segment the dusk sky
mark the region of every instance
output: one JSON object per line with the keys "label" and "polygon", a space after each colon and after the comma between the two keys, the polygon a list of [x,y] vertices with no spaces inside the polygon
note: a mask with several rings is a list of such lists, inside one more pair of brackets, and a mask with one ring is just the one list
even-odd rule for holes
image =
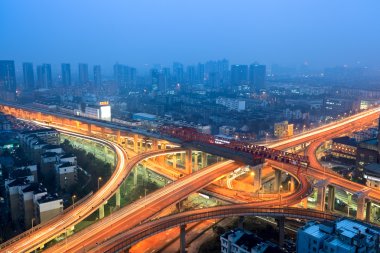
{"label": "dusk sky", "polygon": [[28,61],[38,64],[43,62],[57,64],[64,62],[77,63],[101,64],[106,68],[117,62],[139,67],[149,64],[159,63],[170,66],[173,61],[189,64],[215,59],[228,58],[231,64],[259,62],[264,64],[299,65],[306,61],[313,67],[333,66],[346,64],[352,65],[358,62],[364,65],[379,66],[380,46],[380,0],[355,1],[321,0],[316,1],[296,0],[175,0],[110,0],[106,1],[78,0],[53,1],[49,0],[0,0],[0,59],[13,59],[18,64]]}

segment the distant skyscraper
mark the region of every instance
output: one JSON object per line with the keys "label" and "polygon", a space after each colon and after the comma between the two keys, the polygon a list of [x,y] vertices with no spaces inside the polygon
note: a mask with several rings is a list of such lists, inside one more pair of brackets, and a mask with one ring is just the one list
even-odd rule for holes
{"label": "distant skyscraper", "polygon": [[248,84],[248,66],[246,65],[232,65],[231,68],[231,85],[237,87],[235,86],[246,85]]}
{"label": "distant skyscraper", "polygon": [[33,90],[35,85],[34,74],[33,68],[33,64],[31,63],[23,63],[23,74],[24,84],[24,88],[28,90]]}
{"label": "distant skyscraper", "polygon": [[250,65],[249,74],[250,84],[252,89],[256,90],[265,89],[266,70],[266,66],[264,65],[252,64]]}
{"label": "distant skyscraper", "polygon": [[187,69],[187,73],[186,71],[187,77],[187,82],[190,86],[191,87],[192,85],[196,84],[197,79],[196,76],[196,67],[194,66],[188,66]]}
{"label": "distant skyscraper", "polygon": [[66,63],[62,63],[64,64],[61,64],[62,82],[63,86],[65,86],[66,87],[71,85],[71,68],[70,64]]}
{"label": "distant skyscraper", "polygon": [[200,63],[198,63],[197,68],[197,82],[200,84],[204,84],[205,70],[205,65]]}
{"label": "distant skyscraper", "polygon": [[78,77],[79,83],[80,85],[84,85],[88,83],[89,79],[88,70],[88,64],[84,64],[82,63],[78,65],[79,75],[79,79]]}
{"label": "distant skyscraper", "polygon": [[136,74],[137,72],[135,68],[119,64],[118,63],[114,65],[114,78],[120,89],[131,89],[131,88],[136,86],[136,79],[137,81]]}
{"label": "distant skyscraper", "polygon": [[96,86],[100,86],[102,84],[101,73],[101,66],[99,65],[95,65],[93,69],[94,77],[94,85]]}
{"label": "distant skyscraper", "polygon": [[16,90],[16,85],[15,68],[14,61],[6,60],[0,60],[0,90],[2,91],[15,92]]}
{"label": "distant skyscraper", "polygon": [[37,66],[37,78],[38,88],[43,88],[45,89],[52,88],[52,78],[51,65],[49,64],[44,64],[40,66]]}
{"label": "distant skyscraper", "polygon": [[160,74],[158,70],[156,69],[152,69],[151,72],[151,83],[152,87],[151,85],[153,91],[157,91],[159,88],[159,84]]}
{"label": "distant skyscraper", "polygon": [[183,64],[176,62],[174,62],[173,65],[173,74],[174,82],[179,83],[183,83],[184,77],[184,75]]}

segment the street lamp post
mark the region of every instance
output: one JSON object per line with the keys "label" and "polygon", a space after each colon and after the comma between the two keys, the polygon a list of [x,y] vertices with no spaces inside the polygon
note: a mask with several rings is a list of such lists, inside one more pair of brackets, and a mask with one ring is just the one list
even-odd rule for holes
{"label": "street lamp post", "polygon": [[32,218],[31,221],[31,227],[33,233],[34,224],[35,218]]}
{"label": "street lamp post", "polygon": [[75,200],[76,196],[75,193],[72,197],[72,202],[73,210],[75,205]]}
{"label": "street lamp post", "polygon": [[101,179],[102,181],[102,177],[99,177],[97,182],[98,184],[98,189],[99,191],[100,183]]}

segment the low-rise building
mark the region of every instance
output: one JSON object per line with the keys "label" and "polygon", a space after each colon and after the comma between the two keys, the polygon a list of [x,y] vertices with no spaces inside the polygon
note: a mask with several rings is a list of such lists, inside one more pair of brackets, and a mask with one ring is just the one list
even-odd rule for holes
{"label": "low-rise building", "polygon": [[38,222],[42,224],[53,218],[63,212],[63,202],[62,198],[61,198],[56,195],[46,195],[36,200],[36,211]]}
{"label": "low-rise building", "polygon": [[369,164],[364,167],[364,177],[366,180],[366,185],[369,187],[377,189],[380,189],[380,164],[376,163],[371,163],[373,164]]}
{"label": "low-rise building", "polygon": [[254,234],[248,231],[241,229],[236,229],[227,232],[220,236],[221,246],[221,253],[275,253],[279,253],[283,252],[278,246],[272,243],[267,241],[265,242]]}
{"label": "low-rise building", "polygon": [[359,221],[348,219],[340,219],[333,222],[322,222],[324,223],[311,222],[307,223],[304,227],[300,228],[297,233],[297,252],[308,253],[346,253],[357,252],[366,253],[379,252],[379,241],[380,231],[379,229],[368,225]]}
{"label": "low-rise building", "polygon": [[67,190],[74,184],[77,182],[77,165],[69,162],[64,162],[66,163],[59,163],[55,164],[56,180],[57,187]]}
{"label": "low-rise building", "polygon": [[31,228],[33,223],[33,225],[37,225],[37,221],[32,221],[33,219],[35,220],[35,201],[41,198],[46,195],[47,195],[47,189],[42,186],[43,185],[36,183],[32,183],[34,184],[31,184],[27,187],[23,189],[19,189],[19,195],[21,202],[21,207],[23,215],[23,222],[25,229]]}
{"label": "low-rise building", "polygon": [[235,99],[231,98],[220,97],[216,99],[216,104],[218,104],[226,107],[230,110],[232,111],[236,111],[240,112],[245,110],[245,104],[246,104],[244,100]]}
{"label": "low-rise building", "polygon": [[333,138],[332,141],[331,153],[334,158],[342,159],[346,159],[350,160],[355,161],[357,154],[357,147],[358,145],[355,139],[345,136],[343,137]]}
{"label": "low-rise building", "polygon": [[282,121],[284,122],[275,123],[274,126],[274,136],[279,138],[288,137],[292,136],[294,134],[293,130],[294,126],[293,124],[289,124],[289,122],[287,121]]}

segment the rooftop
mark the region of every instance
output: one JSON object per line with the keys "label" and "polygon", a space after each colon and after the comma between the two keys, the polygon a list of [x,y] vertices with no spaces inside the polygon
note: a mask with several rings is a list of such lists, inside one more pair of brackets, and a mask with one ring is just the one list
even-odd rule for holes
{"label": "rooftop", "polygon": [[356,147],[357,145],[357,143],[355,139],[353,138],[347,137],[349,136],[346,136],[342,137],[334,138],[332,139],[333,143],[337,143],[346,145]]}

